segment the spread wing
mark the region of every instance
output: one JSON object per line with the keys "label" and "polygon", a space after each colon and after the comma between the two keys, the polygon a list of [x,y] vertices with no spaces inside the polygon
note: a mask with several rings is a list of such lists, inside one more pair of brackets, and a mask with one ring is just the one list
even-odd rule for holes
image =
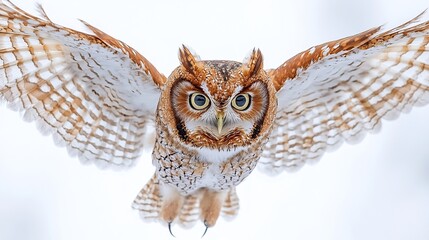
{"label": "spread wing", "polygon": [[0,100],[4,100],[14,109],[24,112],[24,119],[36,121],[43,132],[52,134],[57,143],[65,145],[72,155],[77,155],[82,162],[95,161],[100,167],[110,163],[116,165],[130,165],[140,155],[146,126],[153,119],[161,87],[167,79],[156,70],[148,60],[124,43],[85,23],[95,35],[87,34],[57,25],[49,20],[41,7],[42,19],[31,15],[10,3],[0,3]]}
{"label": "spread wing", "polygon": [[361,140],[367,132],[373,132],[379,129],[382,119],[394,119],[402,112],[407,112],[414,106],[419,106],[429,103],[429,22],[418,22],[421,15],[394,29],[384,32],[378,27],[353,36],[316,46],[293,57],[276,69],[268,71],[278,92],[278,110],[270,139],[264,150],[264,157],[260,162],[262,167],[273,172],[298,168],[310,161],[318,160],[325,151],[334,149],[344,141],[351,143]]}

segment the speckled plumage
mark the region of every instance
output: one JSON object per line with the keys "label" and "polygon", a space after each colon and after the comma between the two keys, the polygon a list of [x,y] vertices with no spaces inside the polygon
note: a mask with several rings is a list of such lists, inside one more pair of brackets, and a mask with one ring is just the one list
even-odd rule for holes
{"label": "speckled plumage", "polygon": [[131,47],[84,22],[92,34],[83,33],[53,23],[42,10],[42,19],[31,15],[9,3],[0,3],[0,98],[14,109],[23,112],[26,119],[36,121],[42,131],[53,135],[56,142],[67,147],[69,152],[85,162],[95,162],[99,167],[132,165],[142,150],[147,127],[154,121],[156,137],[152,157],[155,173],[136,198],[133,205],[146,219],[155,219],[168,224],[179,222],[186,226],[194,224],[199,218],[208,228],[215,224],[220,214],[230,218],[238,213],[239,206],[236,188],[258,165],[271,174],[299,168],[307,162],[318,160],[326,151],[346,142],[360,141],[366,133],[379,130],[382,119],[392,119],[416,106],[426,105],[429,100],[429,22],[418,22],[421,15],[398,27],[384,32],[378,27],[355,35],[316,46],[298,54],[274,69],[264,70],[262,54],[256,49],[242,62],[220,60],[202,61],[183,46],[179,53],[180,64],[167,79],[144,57]]}
{"label": "speckled plumage", "polygon": [[[178,67],[170,76],[163,90],[158,107],[156,121],[156,139],[153,154],[153,163],[156,168],[156,175],[160,182],[161,193],[166,185],[169,191],[178,191],[174,202],[180,202],[177,198],[195,194],[200,195],[201,188],[207,192],[201,195],[218,193],[227,196],[243,179],[249,175],[256,166],[262,152],[263,144],[267,141],[277,104],[274,89],[262,67],[262,56],[259,51],[254,51],[246,64],[232,61],[196,61],[188,49],[184,48],[180,51],[182,66]],[[206,112],[193,110],[188,105],[188,93],[198,91],[205,94],[210,98],[212,111],[223,111],[227,113],[223,127],[225,132],[218,135],[214,115],[212,119],[207,121],[200,121],[203,114],[210,114],[210,108]],[[237,93],[245,91],[253,93],[254,106],[242,116],[256,119],[247,128],[242,126],[240,122],[233,122],[228,114],[235,114],[234,110],[230,109],[231,100]],[[263,85],[263,99],[252,92]],[[208,220],[203,217],[203,221],[209,226],[213,225],[216,219]],[[223,196],[218,205],[224,206],[224,200]],[[260,111],[260,114],[253,114],[253,111]],[[147,212],[143,214],[152,215],[151,211]],[[189,125],[195,121],[194,128]],[[164,219],[167,223],[172,219]]]}

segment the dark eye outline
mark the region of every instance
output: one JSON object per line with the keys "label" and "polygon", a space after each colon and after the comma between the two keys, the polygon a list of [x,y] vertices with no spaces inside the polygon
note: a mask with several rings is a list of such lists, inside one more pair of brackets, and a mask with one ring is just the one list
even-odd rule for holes
{"label": "dark eye outline", "polygon": [[[238,94],[238,95],[234,97],[231,104],[233,108],[240,111],[244,111],[248,109],[250,106],[251,102],[251,98],[250,94],[246,93],[241,93],[243,94]],[[244,105],[242,106],[238,106],[236,102],[237,98],[239,97],[242,96],[244,97],[246,101]]]}
{"label": "dark eye outline", "polygon": [[[194,92],[196,93],[192,93],[189,97],[189,103],[192,108],[196,110],[203,110],[207,108],[210,104],[210,102],[207,96],[198,92]],[[197,96],[201,96],[204,97],[205,101],[206,102],[202,105],[201,106],[196,104],[195,99]]]}

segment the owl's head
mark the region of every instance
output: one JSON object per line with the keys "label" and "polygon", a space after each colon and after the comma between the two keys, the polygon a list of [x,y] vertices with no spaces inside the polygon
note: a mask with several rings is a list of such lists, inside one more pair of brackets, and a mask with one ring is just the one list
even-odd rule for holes
{"label": "owl's head", "polygon": [[268,134],[274,118],[277,102],[275,95],[275,89],[266,72],[263,68],[263,59],[260,50],[253,50],[249,57],[245,59],[242,63],[233,61],[202,61],[191,53],[188,48],[182,47],[179,54],[181,65],[175,69],[169,77],[161,96],[159,110],[163,118],[168,120],[165,124],[169,124],[169,129],[173,135],[178,136],[181,142],[199,148],[205,147],[213,149],[228,149],[250,145]]}

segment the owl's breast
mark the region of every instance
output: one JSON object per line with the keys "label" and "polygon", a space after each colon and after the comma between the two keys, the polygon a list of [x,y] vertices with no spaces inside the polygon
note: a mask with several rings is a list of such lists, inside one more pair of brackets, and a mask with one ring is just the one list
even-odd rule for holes
{"label": "owl's breast", "polygon": [[174,187],[183,194],[189,194],[201,188],[207,188],[218,191],[232,188],[237,185],[252,172],[256,165],[261,153],[261,148],[239,148],[230,151],[226,151],[204,148],[199,149],[177,148],[172,148],[167,144],[163,145],[159,142],[156,142],[153,154],[153,162],[157,169],[157,175],[160,181]]}
{"label": "owl's breast", "polygon": [[209,149],[201,150],[199,152],[202,158],[209,163],[206,171],[200,181],[201,185],[208,188],[218,190],[228,189],[241,183],[254,169],[260,156],[259,148],[240,148],[229,151],[221,151]]}

